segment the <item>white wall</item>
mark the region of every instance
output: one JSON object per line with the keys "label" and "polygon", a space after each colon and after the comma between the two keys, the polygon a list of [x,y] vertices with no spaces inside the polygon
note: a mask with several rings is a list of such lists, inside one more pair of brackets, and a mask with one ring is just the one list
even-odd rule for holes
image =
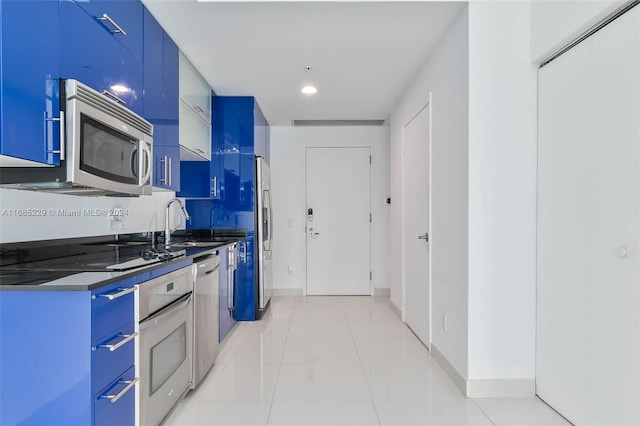
{"label": "white wall", "polygon": [[531,8],[531,51],[530,56],[533,61],[537,63],[574,39],[583,32],[623,4],[625,0],[583,0],[579,1],[573,0],[533,0]]}
{"label": "white wall", "polygon": [[526,2],[472,2],[469,6],[469,374],[468,379],[529,379],[532,393],[535,372],[536,179],[537,66],[530,63],[528,49],[530,37],[530,5]]}
{"label": "white wall", "polygon": [[[156,192],[151,196],[129,197],[89,197],[17,190],[0,189],[0,243],[105,235],[155,231],[164,230],[164,209],[167,202],[174,197],[174,192]],[[110,229],[108,215],[98,211],[96,216],[84,215],[82,209],[101,209],[108,210],[117,207],[127,210],[121,223]],[[13,209],[34,209],[45,216],[22,216],[14,215]],[[174,210],[171,214],[173,225],[178,227],[181,216]],[[63,216],[57,210],[78,211],[81,216]]]}
{"label": "white wall", "polygon": [[[274,215],[273,285],[277,289],[305,289],[306,285],[305,194],[305,147],[336,146],[370,147],[372,155],[372,200],[373,288],[389,288],[388,258],[389,254],[389,206],[384,202],[389,195],[389,128],[385,126],[345,127],[309,127],[271,126],[270,141]],[[341,249],[348,256],[350,248],[347,236]]]}
{"label": "white wall", "polygon": [[[468,16],[466,7],[455,20],[411,85],[396,105],[391,115],[391,191],[392,195],[390,241],[391,301],[400,309],[402,305],[402,210],[401,162],[402,156],[402,127],[428,102],[428,94],[432,91],[432,144],[431,161],[432,227],[430,231],[430,248],[432,252],[432,341],[463,377],[467,375],[467,262],[468,136]],[[448,314],[448,333],[442,330],[442,315]]]}

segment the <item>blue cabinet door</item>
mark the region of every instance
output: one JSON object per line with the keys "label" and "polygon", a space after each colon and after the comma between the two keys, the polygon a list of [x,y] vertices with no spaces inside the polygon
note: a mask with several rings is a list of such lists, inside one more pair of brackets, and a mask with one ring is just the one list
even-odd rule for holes
{"label": "blue cabinet door", "polygon": [[133,55],[141,61],[143,58],[143,6],[140,0],[74,0],[80,7],[100,25],[103,31],[110,35]]}
{"label": "blue cabinet door", "polygon": [[[60,4],[60,22],[65,31],[61,31],[61,60],[60,73],[62,78],[71,78],[76,79],[98,91],[116,97],[125,102],[126,107],[143,116],[143,67],[141,59],[133,54],[114,38],[113,34],[106,30],[105,26],[92,15],[88,14],[75,3],[69,0],[62,0]],[[142,8],[139,13],[135,13],[140,19],[138,25],[142,28]],[[120,1],[114,1],[108,3],[120,3]]]}
{"label": "blue cabinet door", "polygon": [[[94,404],[94,419],[93,426],[112,426],[116,425],[123,426],[131,426],[135,425],[135,385],[129,387],[135,378],[135,367],[132,367],[119,376],[99,394],[95,397]],[[108,397],[123,393],[115,403]]]}
{"label": "blue cabinet door", "polygon": [[178,48],[147,9],[145,7],[144,12],[144,87],[143,116],[154,125],[154,186],[178,191],[180,187],[180,165],[178,131]]}
{"label": "blue cabinet door", "polygon": [[258,294],[257,286],[255,280],[255,255],[254,251],[255,243],[255,238],[253,232],[247,234],[246,240],[239,244],[239,250],[245,254],[238,256],[236,273],[235,290],[235,309],[234,318],[240,321],[252,321],[256,319],[256,310]]}
{"label": "blue cabinet door", "polygon": [[1,1],[0,6],[0,73],[1,77],[0,102],[0,154],[50,165],[60,165],[60,131],[59,122],[53,121],[59,117],[59,89],[60,61],[58,1]]}

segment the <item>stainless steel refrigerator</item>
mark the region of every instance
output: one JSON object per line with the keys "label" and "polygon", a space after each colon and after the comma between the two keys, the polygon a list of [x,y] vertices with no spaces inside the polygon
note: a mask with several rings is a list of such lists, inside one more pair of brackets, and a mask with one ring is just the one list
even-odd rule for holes
{"label": "stainless steel refrigerator", "polygon": [[257,295],[257,319],[261,318],[265,311],[271,298],[273,290],[272,275],[272,238],[273,228],[272,197],[270,179],[270,167],[262,157],[256,156],[256,208],[257,212],[256,235],[257,257],[256,255]]}

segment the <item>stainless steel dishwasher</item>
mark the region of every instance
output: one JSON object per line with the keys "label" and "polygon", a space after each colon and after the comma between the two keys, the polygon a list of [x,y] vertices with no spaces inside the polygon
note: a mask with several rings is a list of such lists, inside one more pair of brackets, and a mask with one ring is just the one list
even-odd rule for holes
{"label": "stainless steel dishwasher", "polygon": [[193,345],[193,374],[192,389],[195,389],[213,365],[218,352],[219,290],[218,292],[220,257],[216,254],[211,254],[194,260],[193,273],[195,279],[193,292],[194,298]]}

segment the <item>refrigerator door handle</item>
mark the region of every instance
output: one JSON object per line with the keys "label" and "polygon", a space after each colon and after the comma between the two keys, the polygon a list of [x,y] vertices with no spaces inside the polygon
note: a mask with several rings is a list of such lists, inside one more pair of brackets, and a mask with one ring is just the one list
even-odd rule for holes
{"label": "refrigerator door handle", "polygon": [[265,189],[263,192],[263,212],[264,229],[263,233],[266,234],[262,237],[264,238],[263,247],[266,252],[271,252],[272,233],[273,229],[272,217],[271,194],[270,189]]}
{"label": "refrigerator door handle", "polygon": [[270,190],[266,190],[268,191],[269,204],[268,208],[269,224],[269,253],[271,250],[271,246],[273,238],[273,222],[272,205],[272,201],[271,194]]}

